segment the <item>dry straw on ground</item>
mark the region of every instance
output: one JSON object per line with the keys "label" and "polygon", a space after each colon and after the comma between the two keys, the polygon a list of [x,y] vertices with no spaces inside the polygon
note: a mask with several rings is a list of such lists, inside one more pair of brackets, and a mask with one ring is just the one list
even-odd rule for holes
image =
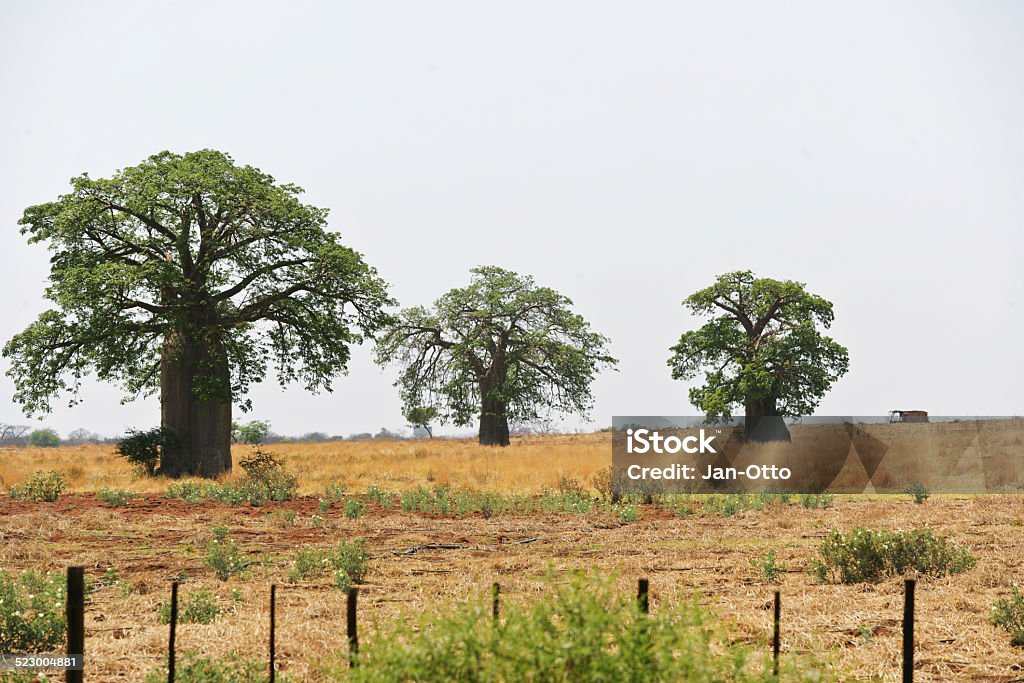
{"label": "dry straw on ground", "polygon": [[[362,536],[374,555],[360,601],[364,643],[373,639],[374,629],[473,599],[484,599],[492,581],[501,581],[503,600],[517,602],[547,596],[551,579],[582,568],[614,579],[624,592],[634,590],[637,577],[650,578],[652,612],[697,597],[735,627],[739,638],[758,643],[769,634],[771,586],[749,562],[770,549],[789,568],[780,581],[783,598],[783,667],[786,653],[812,651],[828,658],[842,680],[898,680],[902,583],[898,577],[875,584],[847,586],[816,584],[806,570],[828,528],[860,525],[884,529],[928,527],[971,548],[979,564],[964,574],[919,582],[917,595],[918,681],[1007,681],[1024,678],[1024,651],[1010,646],[1007,634],[987,623],[990,606],[1014,582],[1024,582],[1024,503],[1019,496],[936,497],[919,506],[906,497],[839,497],[831,508],[771,507],[730,516],[696,514],[684,517],[643,505],[638,523],[625,524],[609,512],[454,518],[388,511],[368,500],[366,516],[347,519],[338,503],[322,515],[317,495],[261,508],[186,503],[157,496],[163,483],[139,480],[106,449],[3,452],[0,469],[8,486],[37,468],[69,470],[74,491],[52,504],[0,500],[0,568],[59,570],[80,563],[96,578],[112,566],[121,584],[98,589],[86,612],[90,680],[136,681],[165,656],[166,628],[158,623],[157,606],[166,598],[171,578],[187,573],[183,596],[203,585],[217,592],[228,612],[213,624],[181,626],[178,646],[217,657],[233,652],[263,658],[267,633],[267,595],[270,582],[286,585],[292,553],[301,544],[329,545]],[[280,448],[299,472],[303,491],[318,495],[327,481],[341,480],[362,499],[370,483],[397,490],[434,483],[511,493],[557,487],[559,475],[585,482],[609,461],[606,435],[531,440],[504,450],[484,449],[462,442],[293,445]],[[316,661],[344,651],[344,597],[324,581],[280,589],[278,644],[282,670],[297,680],[318,680]],[[225,523],[245,553],[266,563],[252,566],[247,577],[220,583],[202,565],[203,548],[213,522]],[[90,491],[103,486],[121,486],[149,493],[121,508],[105,508]],[[229,592],[237,587],[245,598],[233,603]],[[449,549],[408,549],[427,545],[455,546]]]}

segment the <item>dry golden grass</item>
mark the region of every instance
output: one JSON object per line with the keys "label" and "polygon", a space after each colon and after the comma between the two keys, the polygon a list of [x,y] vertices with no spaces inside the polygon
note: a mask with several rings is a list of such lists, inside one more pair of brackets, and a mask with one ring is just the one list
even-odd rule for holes
{"label": "dry golden grass", "polygon": [[[608,512],[455,518],[387,511],[368,501],[368,515],[351,521],[336,505],[322,516],[316,495],[263,508],[193,505],[160,497],[164,482],[133,481],[130,469],[105,448],[3,451],[0,470],[8,486],[36,469],[81,467],[71,478],[77,492],[113,485],[151,493],[123,508],[103,508],[92,493],[73,493],[53,503],[19,503],[0,497],[0,569],[57,569],[80,563],[96,578],[113,566],[122,585],[99,588],[87,609],[87,651],[90,681],[136,681],[164,660],[167,628],[158,624],[157,607],[168,595],[170,579],[187,571],[182,596],[204,585],[217,593],[228,612],[212,624],[179,626],[179,648],[218,657],[233,653],[263,658],[267,634],[269,583],[279,583],[278,637],[280,669],[297,681],[318,681],[317,661],[344,651],[344,596],[328,587],[329,579],[300,586],[287,585],[293,549],[303,544],[327,545],[364,537],[374,557],[360,599],[362,642],[371,643],[376,628],[485,595],[492,582],[500,581],[504,601],[521,602],[549,595],[548,576],[583,569],[614,578],[622,591],[633,591],[638,576],[651,579],[652,613],[697,597],[737,629],[737,637],[754,642],[769,634],[772,585],[765,583],[749,560],[772,548],[789,569],[783,576],[783,667],[786,653],[814,651],[828,658],[841,680],[898,681],[902,580],[850,586],[816,584],[806,570],[828,528],[860,525],[886,529],[928,526],[972,549],[978,566],[960,575],[918,582],[917,681],[1010,681],[1024,677],[1022,650],[1009,646],[1009,635],[987,623],[990,606],[1015,581],[1024,581],[1024,501],[1019,496],[935,497],[918,506],[905,497],[841,497],[827,510],[774,507],[728,516],[696,514],[685,518],[645,505],[637,523],[624,524]],[[278,446],[300,473],[302,490],[318,495],[327,481],[344,481],[354,493],[374,482],[398,490],[432,482],[512,493],[557,487],[559,474],[586,482],[609,462],[608,435],[532,439],[502,450],[482,449],[466,442],[367,443]],[[246,577],[219,583],[201,562],[213,522],[224,522],[245,552],[267,563],[254,566]],[[236,603],[228,597],[232,588],[241,589],[245,599]],[[456,546],[451,549],[408,549],[429,544]],[[282,510],[295,511],[292,523]]]}
{"label": "dry golden grass", "polygon": [[[423,484],[446,485],[472,490],[540,492],[543,487],[557,488],[560,477],[574,478],[588,487],[593,474],[609,465],[610,434],[600,433],[587,435],[562,435],[517,439],[507,448],[482,447],[470,440],[373,441],[275,444],[264,448],[287,457],[288,468],[299,474],[300,494],[322,494],[327,483],[342,482],[350,489],[364,490],[372,483],[398,492]],[[66,474],[70,491],[82,492],[95,491],[102,487],[127,488],[140,492],[155,493],[164,491],[170,480],[139,476],[127,462],[115,454],[113,446],[88,445],[75,447],[47,448],[0,448],[0,488],[5,489],[22,482],[36,470],[59,470]],[[253,450],[251,446],[235,445],[232,450],[236,468],[228,480],[238,476],[237,460]]]}

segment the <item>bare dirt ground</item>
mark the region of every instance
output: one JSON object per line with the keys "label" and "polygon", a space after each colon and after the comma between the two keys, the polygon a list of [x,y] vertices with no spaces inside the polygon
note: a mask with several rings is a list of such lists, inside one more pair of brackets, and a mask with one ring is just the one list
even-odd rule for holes
{"label": "bare dirt ground", "polygon": [[[917,591],[917,681],[1023,681],[1024,649],[1010,647],[1008,635],[987,622],[991,605],[1014,582],[1024,582],[1024,499],[1018,496],[962,498],[933,497],[919,506],[904,496],[879,499],[840,497],[825,511],[776,506],[731,516],[695,514],[684,518],[662,509],[642,505],[638,522],[625,524],[609,513],[437,517],[383,509],[368,500],[366,516],[347,520],[338,503],[322,515],[315,496],[259,508],[187,503],[151,495],[117,509],[104,506],[93,494],[74,492],[53,503],[23,503],[0,498],[0,568],[63,571],[68,565],[84,565],[98,583],[87,608],[87,677],[94,681],[136,681],[166,657],[167,627],[159,624],[157,612],[174,578],[186,576],[181,596],[203,585],[216,592],[227,612],[212,624],[179,626],[178,648],[218,656],[234,653],[264,658],[268,631],[268,586],[279,583],[278,656],[282,670],[294,680],[319,680],[317,662],[345,652],[344,595],[324,581],[294,585],[286,579],[296,547],[365,538],[373,557],[360,597],[361,640],[368,643],[377,627],[470,600],[484,599],[493,581],[501,582],[503,601],[522,601],[542,597],[565,572],[588,569],[632,592],[639,576],[651,579],[651,612],[696,598],[735,626],[737,638],[760,643],[770,632],[772,586],[749,561],[772,548],[788,569],[781,580],[783,607],[783,667],[787,652],[815,652],[827,659],[841,680],[888,681],[899,677],[903,583],[898,577],[876,584],[846,586],[817,584],[806,570],[828,528],[862,526],[890,529],[928,526],[970,548],[978,558],[977,567],[957,576],[919,581]],[[212,523],[225,523],[244,552],[256,562],[244,577],[220,582],[201,563]],[[102,577],[111,567],[120,581],[106,586]]]}

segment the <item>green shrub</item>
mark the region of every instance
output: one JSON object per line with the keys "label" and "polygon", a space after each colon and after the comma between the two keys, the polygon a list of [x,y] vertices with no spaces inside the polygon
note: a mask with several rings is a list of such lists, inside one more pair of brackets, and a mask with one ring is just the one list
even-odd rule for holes
{"label": "green shrub", "polygon": [[239,461],[239,465],[246,472],[246,480],[241,485],[245,490],[251,504],[263,504],[252,502],[262,495],[271,500],[279,502],[285,501],[294,497],[298,486],[298,481],[296,476],[286,471],[284,458],[258,447],[253,452]]}
{"label": "green shrub", "polygon": [[622,503],[615,507],[615,511],[620,521],[627,523],[635,522],[639,519],[638,507],[636,504],[628,503]]}
{"label": "green shrub", "polygon": [[[179,601],[177,619],[178,623],[191,623],[208,624],[213,622],[221,613],[218,598],[205,588],[201,588]],[[159,619],[161,624],[170,624],[170,605],[169,601],[160,604],[158,611]]]}
{"label": "green shrub", "polygon": [[905,493],[912,496],[916,504],[923,504],[930,496],[930,492],[922,482],[912,482],[904,492]]}
{"label": "green shrub", "polygon": [[359,539],[352,543],[342,543],[334,548],[325,548],[310,546],[303,546],[296,551],[288,577],[291,582],[314,579],[328,572],[332,574],[337,588],[346,589],[353,583],[361,583],[367,570],[370,557],[363,540]]}
{"label": "green shrub", "polygon": [[65,615],[66,581],[63,575],[54,573],[38,574],[26,571],[16,576],[0,569],[0,652],[45,653],[65,643],[66,620]]}
{"label": "green shrub", "polygon": [[197,504],[203,502],[207,497],[207,489],[208,485],[190,481],[169,483],[166,494],[166,498],[175,498],[180,499],[190,504]]}
{"label": "green shrub", "polygon": [[137,497],[136,493],[130,490],[120,489],[102,488],[97,492],[97,497],[108,505],[115,507],[119,507],[126,506],[129,501]]}
{"label": "green shrub", "polygon": [[333,679],[358,682],[409,681],[424,683],[450,681],[630,681],[637,683],[669,681],[726,681],[747,683],[786,680],[824,680],[830,675],[826,669],[794,654],[788,659],[781,678],[772,675],[767,648],[749,645],[733,637],[703,608],[695,603],[660,610],[651,618],[637,610],[634,596],[618,596],[606,576],[599,579],[575,578],[567,585],[552,588],[553,593],[524,606],[512,602],[502,608],[502,620],[494,622],[488,604],[482,601],[443,615],[424,614],[417,624],[400,624],[368,641],[359,652],[360,666],[350,670],[345,660],[324,672]]}
{"label": "green shrub", "polygon": [[270,434],[271,426],[268,421],[253,420],[245,424],[233,422],[231,426],[232,428],[232,438],[237,442],[253,445],[262,443]]}
{"label": "green shrub", "polygon": [[786,572],[786,564],[777,562],[777,555],[775,549],[762,554],[757,558],[753,558],[749,561],[754,568],[758,569],[764,581],[771,583],[778,583],[782,572]]}
{"label": "green shrub", "polygon": [[61,439],[55,430],[47,428],[34,430],[28,435],[28,441],[29,445],[39,447],[58,447],[61,443]]}
{"label": "green shrub", "polygon": [[800,502],[803,507],[809,509],[825,509],[831,506],[834,500],[835,496],[830,494],[802,494],[800,497]]}
{"label": "green shrub", "polygon": [[385,510],[390,509],[394,503],[394,494],[383,490],[374,484],[369,487],[367,491],[367,499],[378,503]]}
{"label": "green shrub", "polygon": [[143,431],[135,430],[128,430],[126,437],[119,442],[116,449],[117,454],[125,458],[131,463],[137,465],[151,477],[155,474],[159,464],[162,451],[165,447],[174,445],[177,441],[175,434],[165,427],[157,427]]}
{"label": "green shrub", "polygon": [[405,512],[418,512],[447,515],[451,512],[451,503],[448,486],[439,486],[432,490],[421,485],[415,489],[402,493],[400,500],[401,509]]}
{"label": "green shrub", "polygon": [[992,623],[1006,630],[1011,635],[1011,644],[1015,646],[1024,646],[1024,592],[1015,584],[1011,589],[1011,595],[1007,597],[1001,597],[993,604],[990,618]]}
{"label": "green shrub", "polygon": [[325,498],[331,503],[342,501],[344,499],[345,487],[343,483],[337,482],[335,483],[328,483],[325,487]]}
{"label": "green shrub", "polygon": [[232,575],[239,574],[250,564],[245,558],[234,541],[229,536],[227,527],[215,523],[212,528],[212,537],[207,546],[207,553],[203,563],[207,567],[213,570],[216,577],[222,581],[228,580]]}
{"label": "green shrub", "polygon": [[365,513],[366,505],[357,499],[350,499],[345,501],[344,506],[344,512],[346,517],[350,519],[357,519]]}
{"label": "green shrub", "polygon": [[917,529],[909,531],[877,531],[858,527],[845,534],[832,529],[820,548],[820,558],[812,561],[811,571],[820,581],[836,581],[843,583],[873,582],[889,576],[898,575],[912,569],[924,575],[938,576],[962,572],[974,566],[976,560],[966,548],[960,547],[944,538],[935,536],[930,529]]}
{"label": "green shrub", "polygon": [[[265,661],[257,659],[249,659],[233,656],[220,660],[201,657],[191,652],[186,652],[176,663],[174,680],[178,683],[264,683],[267,679],[267,666]],[[149,671],[144,683],[164,683],[169,678],[166,666]],[[277,672],[276,680],[287,683],[287,679]]]}
{"label": "green shrub", "polygon": [[55,502],[59,496],[66,488],[66,479],[62,473],[52,470],[45,472],[37,470],[21,485],[12,486],[9,490],[10,497],[16,500],[31,502]]}

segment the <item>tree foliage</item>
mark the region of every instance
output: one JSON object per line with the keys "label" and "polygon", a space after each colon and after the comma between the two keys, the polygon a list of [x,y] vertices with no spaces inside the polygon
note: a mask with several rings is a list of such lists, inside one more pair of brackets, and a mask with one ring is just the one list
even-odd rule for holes
{"label": "tree foliage", "polygon": [[833,321],[833,308],[830,302],[807,291],[803,283],[755,277],[750,271],[736,271],[719,276],[714,284],[689,296],[683,303],[694,315],[711,317],[701,328],[683,333],[668,362],[674,379],[691,380],[704,372],[704,383],[688,392],[691,403],[712,418],[730,418],[735,407],[744,406],[748,415],[798,416],[811,414],[829,387],[848,371],[848,350],[818,329],[829,329]]}
{"label": "tree foliage", "polygon": [[240,443],[253,445],[263,443],[271,433],[271,426],[268,421],[258,420],[254,420],[244,424],[238,423],[232,423],[232,433],[234,440]]}
{"label": "tree foliage", "polygon": [[[617,363],[606,351],[607,338],[592,331],[584,319],[570,310],[573,301],[549,288],[537,286],[533,279],[493,266],[473,268],[470,286],[451,290],[436,301],[432,308],[418,307],[402,310],[397,323],[378,341],[378,362],[401,365],[400,386],[405,409],[434,407],[440,421],[465,426],[481,416],[481,442],[508,444],[508,421],[527,423],[549,412],[586,413],[592,405],[590,386],[600,368]],[[489,421],[497,431],[488,437]]]}
{"label": "tree foliage", "polygon": [[129,396],[152,393],[159,387],[162,355],[184,337],[201,347],[217,349],[230,364],[230,378],[200,366],[194,389],[197,395],[240,400],[254,382],[263,380],[272,364],[281,383],[299,381],[310,390],[330,389],[330,380],[346,369],[351,347],[386,322],[387,288],[356,251],[342,245],[337,234],[326,229],[328,211],[299,202],[300,187],[280,183],[254,167],[236,165],[228,155],[210,149],[181,155],[164,151],[107,179],[94,179],[85,174],[71,180],[71,191],[55,201],[27,208],[20,222],[31,243],[47,242],[52,250],[50,281],[44,295],[55,305],[3,347],[16,388],[14,399],[30,414],[49,412],[53,397],[68,391],[76,404],[81,379],[90,372],[121,385]]}
{"label": "tree foliage", "polygon": [[430,406],[413,406],[405,409],[404,416],[408,423],[414,430],[418,428],[425,430],[430,438],[432,438],[432,432],[431,423],[438,418],[438,411],[436,407]]}
{"label": "tree foliage", "polygon": [[61,440],[58,434],[55,430],[48,428],[43,428],[32,431],[28,437],[28,443],[33,446],[40,447],[55,447],[60,446]]}

